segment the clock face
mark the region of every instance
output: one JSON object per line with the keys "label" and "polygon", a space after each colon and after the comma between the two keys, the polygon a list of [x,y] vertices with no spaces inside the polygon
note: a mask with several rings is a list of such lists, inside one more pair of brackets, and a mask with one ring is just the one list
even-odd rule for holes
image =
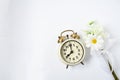
{"label": "clock face", "polygon": [[83,59],[85,55],[85,51],[83,46],[79,41],[75,40],[69,40],[65,41],[62,45],[60,49],[60,54],[64,62],[68,64],[69,65],[74,65],[80,63]]}

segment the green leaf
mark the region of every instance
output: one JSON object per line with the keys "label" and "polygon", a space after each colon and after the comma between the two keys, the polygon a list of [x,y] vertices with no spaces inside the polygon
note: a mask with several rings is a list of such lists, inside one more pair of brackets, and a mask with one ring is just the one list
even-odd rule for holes
{"label": "green leaf", "polygon": [[89,22],[89,25],[91,25],[95,23],[96,22],[93,21]]}

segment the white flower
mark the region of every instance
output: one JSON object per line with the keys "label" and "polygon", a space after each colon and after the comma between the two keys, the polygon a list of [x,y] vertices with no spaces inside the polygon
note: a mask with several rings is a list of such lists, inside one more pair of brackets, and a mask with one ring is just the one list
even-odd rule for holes
{"label": "white flower", "polygon": [[102,37],[100,36],[93,35],[89,34],[91,35],[87,35],[85,39],[85,43],[87,48],[91,48],[93,50],[97,50],[102,49],[104,45],[103,46],[104,42],[104,41]]}
{"label": "white flower", "polygon": [[96,35],[100,35],[104,36],[104,32],[103,27],[95,22],[91,22],[90,24],[89,22],[88,29],[86,30],[85,31],[87,35],[89,34],[92,34],[98,36]]}
{"label": "white flower", "polygon": [[91,22],[90,22],[88,27],[85,31],[85,36],[84,37],[86,45],[87,48],[91,48],[93,50],[99,50],[103,48],[104,46],[104,41],[106,36],[106,32],[105,34],[103,27],[95,22],[93,21]]}
{"label": "white flower", "polygon": [[[114,72],[113,67],[114,69],[113,63],[114,63],[112,59],[112,55],[110,55],[110,53],[106,50],[104,49],[105,45],[105,41],[106,43],[105,38],[106,40],[109,36],[110,35],[106,35],[106,34],[101,26],[97,24],[93,21],[89,23],[89,27],[88,28],[85,32],[84,38],[85,40],[86,46],[87,48],[91,48],[91,51],[93,51],[97,50],[97,53],[99,50],[101,54],[104,54],[104,56],[108,62],[110,70],[111,70],[112,67],[112,72]],[[115,72],[114,74],[112,74],[115,80],[119,80]],[[109,46],[110,48],[110,45]]]}

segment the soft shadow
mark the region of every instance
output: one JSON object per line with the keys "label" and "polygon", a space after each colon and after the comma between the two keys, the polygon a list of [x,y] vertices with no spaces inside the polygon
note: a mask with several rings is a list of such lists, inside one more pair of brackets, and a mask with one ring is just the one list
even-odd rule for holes
{"label": "soft shadow", "polygon": [[89,48],[85,48],[85,55],[86,53],[85,58],[83,61],[84,64],[85,62],[85,64],[89,62],[91,58],[90,51],[90,49]]}

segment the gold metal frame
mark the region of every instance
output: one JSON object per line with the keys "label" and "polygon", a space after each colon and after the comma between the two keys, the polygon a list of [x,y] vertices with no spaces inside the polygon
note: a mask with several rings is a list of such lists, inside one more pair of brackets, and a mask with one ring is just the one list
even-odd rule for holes
{"label": "gold metal frame", "polygon": [[68,36],[63,36],[63,33],[67,32],[71,32],[73,33],[69,36],[72,37],[74,39],[80,39],[80,36],[72,30],[64,30],[64,32],[63,30],[58,38],[60,39],[58,39],[58,43],[62,43],[67,37]]}

